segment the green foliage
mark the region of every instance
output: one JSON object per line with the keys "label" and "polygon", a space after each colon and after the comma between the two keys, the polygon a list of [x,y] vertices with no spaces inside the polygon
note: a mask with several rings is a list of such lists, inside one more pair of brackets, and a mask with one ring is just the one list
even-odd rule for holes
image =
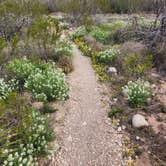
{"label": "green foliage", "polygon": [[15,94],[11,94],[7,99],[6,102],[0,101],[0,138],[0,164],[5,165],[11,165],[15,166],[22,165],[33,165],[37,163],[37,157],[42,154],[47,154],[48,148],[48,144],[53,138],[52,134],[52,130],[49,125],[49,121],[48,117],[45,117],[28,105],[26,100],[22,98]]}
{"label": "green foliage", "polygon": [[14,74],[13,76],[22,83],[23,81],[23,85],[20,85],[24,87],[25,87],[32,92],[35,98],[39,100],[45,101],[49,100],[65,100],[68,96],[68,87],[66,83],[65,82],[65,76],[60,69],[56,69],[55,65],[52,63],[43,63],[39,61],[40,62],[32,63],[30,60],[26,59],[21,59],[19,60],[15,60],[9,63],[8,67],[9,71],[13,72]]}
{"label": "green foliage", "polygon": [[139,55],[132,55],[130,54],[126,56],[125,61],[125,67],[128,75],[129,74],[130,76],[141,77],[146,73],[144,72],[146,72],[152,69],[153,63],[153,56],[151,55],[146,55],[145,57],[141,55],[137,54]]}
{"label": "green foliage", "polygon": [[61,22],[60,25],[61,29],[66,30],[70,29],[70,25],[67,23],[65,23]]}
{"label": "green foliage", "polygon": [[108,117],[110,118],[117,117],[120,113],[121,115],[123,111],[124,110],[118,107],[113,107],[109,113],[108,112]]}
{"label": "green foliage", "polygon": [[119,55],[120,57],[120,51],[117,49],[112,47],[112,48],[106,50],[101,52],[99,52],[98,57],[99,62],[101,62],[107,64],[113,63],[116,58],[118,58]]}
{"label": "green foliage", "polygon": [[49,103],[45,102],[43,108],[42,109],[43,113],[53,113],[57,111],[58,110],[49,105]]}
{"label": "green foliage", "polygon": [[127,85],[122,88],[124,93],[127,97],[128,100],[131,105],[136,106],[141,105],[145,105],[147,103],[147,99],[152,95],[150,83],[149,85],[149,82],[146,82],[140,79],[137,79],[139,80],[132,82],[134,81],[129,81]]}
{"label": "green foliage", "polygon": [[55,56],[59,56],[57,57],[61,56],[65,56],[70,57],[72,56],[72,46],[71,42],[70,42],[66,40],[61,40],[57,42],[55,49]]}
{"label": "green foliage", "polygon": [[38,19],[29,29],[28,31],[28,35],[30,42],[31,40],[35,43],[33,44],[37,44],[37,48],[40,52],[40,55],[38,56],[43,56],[41,57],[47,60],[49,53],[48,51],[51,49],[51,46],[56,44],[56,42],[59,38],[61,34],[61,27],[59,21],[49,16],[50,17],[42,18]]}
{"label": "green foliage", "polygon": [[86,26],[82,26],[78,28],[77,29],[72,35],[72,38],[73,40],[79,38],[81,38],[88,34],[88,32],[85,27]]}
{"label": "green foliage", "polygon": [[18,85],[17,86],[17,81],[13,79],[14,80],[11,80],[6,83],[4,79],[2,78],[0,78],[0,100],[3,100],[1,99],[5,100],[11,92],[15,91],[16,90]]}
{"label": "green foliage", "polygon": [[0,37],[0,54],[1,52],[7,45],[7,43],[5,39],[1,39]]}
{"label": "green foliage", "polygon": [[109,37],[109,33],[106,31],[105,31],[98,27],[93,27],[92,31],[90,33],[96,40],[104,44],[106,44],[108,41]]}
{"label": "green foliage", "polygon": [[36,99],[43,101],[59,100],[63,100],[67,99],[68,95],[68,87],[66,83],[65,82],[65,76],[60,69],[56,69],[52,66],[50,64],[47,69],[43,70],[41,70],[37,68],[31,73],[26,81],[25,86],[27,89],[31,91]]}

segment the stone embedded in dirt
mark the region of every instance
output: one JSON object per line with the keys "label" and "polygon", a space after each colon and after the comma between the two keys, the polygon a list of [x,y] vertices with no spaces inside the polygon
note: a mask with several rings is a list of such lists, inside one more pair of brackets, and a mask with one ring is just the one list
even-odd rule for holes
{"label": "stone embedded in dirt", "polygon": [[117,69],[114,67],[109,67],[108,71],[106,71],[110,74],[112,74],[117,75]]}
{"label": "stone embedded in dirt", "polygon": [[138,128],[142,127],[147,126],[149,125],[144,116],[140,115],[141,114],[138,114],[134,115],[132,119],[132,123],[133,127]]}

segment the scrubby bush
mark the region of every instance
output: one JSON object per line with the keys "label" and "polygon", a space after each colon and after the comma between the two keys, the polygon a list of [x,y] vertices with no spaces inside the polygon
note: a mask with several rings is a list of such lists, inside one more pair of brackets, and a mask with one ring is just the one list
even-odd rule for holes
{"label": "scrubby bush", "polygon": [[41,18],[36,21],[29,29],[28,32],[29,42],[33,41],[35,45],[34,49],[37,49],[39,52],[39,56],[43,59],[47,60],[51,53],[53,47],[55,46],[56,42],[60,37],[61,33],[61,29],[59,21],[49,16],[50,17]]}
{"label": "scrubby bush", "polygon": [[112,47],[112,48],[106,50],[101,52],[99,52],[98,57],[99,61],[106,64],[110,64],[110,63],[114,62],[114,61],[120,54],[120,50],[117,49]]}
{"label": "scrubby bush", "polygon": [[7,101],[0,101],[0,138],[0,164],[5,165],[10,165],[14,166],[19,165],[32,165],[37,164],[37,159],[40,155],[45,154],[45,155],[49,152],[48,143],[53,139],[52,130],[49,125],[49,121],[48,117],[44,117],[41,113],[34,109],[29,105],[28,105],[26,100],[22,98],[15,94],[11,94],[13,95],[8,96]]}
{"label": "scrubby bush", "polygon": [[70,57],[63,56],[59,58],[57,62],[57,66],[63,70],[63,72],[67,74],[73,71],[74,67],[73,68],[72,58]]}
{"label": "scrubby bush", "polygon": [[108,42],[109,34],[108,32],[101,29],[97,27],[93,27],[93,29],[90,33],[96,40],[104,44],[106,44]]}
{"label": "scrubby bush", "polygon": [[127,97],[128,100],[130,104],[135,106],[140,105],[145,105],[147,103],[147,99],[152,95],[150,83],[146,81],[144,81],[140,79],[139,79],[135,81],[129,81],[127,85],[122,88],[124,93]]}
{"label": "scrubby bush", "polygon": [[38,17],[42,14],[45,13],[45,7],[37,0],[33,1],[19,0],[6,0],[0,3],[0,14],[1,12],[0,19],[0,37],[4,38],[6,40],[10,41],[15,35],[20,33],[23,27],[29,25]]}
{"label": "scrubby bush", "polygon": [[125,57],[125,67],[126,71],[129,76],[142,77],[145,73],[146,72],[152,69],[153,63],[153,57],[150,55],[148,55],[144,56],[139,54],[135,55],[130,54]]}
{"label": "scrubby bush", "polygon": [[72,34],[72,38],[73,40],[79,38],[81,38],[88,34],[88,32],[85,27],[86,26],[82,26],[80,27]]}

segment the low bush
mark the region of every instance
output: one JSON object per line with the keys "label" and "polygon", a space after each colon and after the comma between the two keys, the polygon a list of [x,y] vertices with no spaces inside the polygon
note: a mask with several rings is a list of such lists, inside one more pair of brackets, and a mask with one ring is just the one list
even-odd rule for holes
{"label": "low bush", "polygon": [[86,26],[82,26],[80,27],[72,34],[72,38],[73,40],[79,38],[81,38],[88,34],[88,32],[85,27]]}
{"label": "low bush", "polygon": [[15,91],[16,90],[18,85],[17,86],[17,81],[15,79],[11,80],[6,83],[4,79],[2,78],[0,78],[0,100],[3,100],[1,99],[5,100],[11,92]]}
{"label": "low bush", "polygon": [[60,23],[60,25],[61,29],[66,30],[70,29],[70,24],[66,23],[62,23],[64,22]]}
{"label": "low bush", "polygon": [[33,63],[29,60],[25,58],[26,59],[16,60],[10,62],[8,67],[9,71],[13,72],[13,77],[14,77],[19,81],[21,88],[26,88],[33,93],[34,97],[39,100],[45,100],[43,101],[50,100],[65,100],[67,97],[68,87],[66,83],[65,82],[65,76],[61,70],[56,68],[54,64],[52,63],[44,63],[40,61]]}
{"label": "low bush", "polygon": [[145,73],[146,72],[152,69],[153,63],[153,56],[149,55],[144,56],[139,54],[135,55],[129,54],[125,57],[125,67],[126,71],[129,76],[133,76],[139,78],[137,77],[142,77]]}
{"label": "low bush", "polygon": [[107,44],[108,42],[109,37],[109,33],[106,31],[102,30],[102,29],[97,27],[93,27],[92,31],[90,33],[96,40],[104,44]]}
{"label": "low bush", "polygon": [[66,56],[71,57],[72,55],[72,46],[71,42],[64,40],[60,40],[62,41],[57,42],[55,50],[55,56],[59,57],[62,56]]}
{"label": "low bush", "polygon": [[120,50],[117,49],[112,47],[112,48],[106,50],[101,52],[99,52],[98,57],[99,62],[106,63],[104,64],[109,64],[113,62],[114,62],[115,59],[119,56],[120,56]]}
{"label": "low bush", "polygon": [[60,100],[64,100],[67,99],[68,95],[68,87],[66,83],[65,82],[65,76],[61,70],[52,68],[49,67],[49,68],[45,70],[35,69],[29,76],[25,83],[25,87],[32,92],[35,98],[42,101]]}
{"label": "low bush", "polygon": [[113,107],[109,113],[108,112],[108,117],[111,118],[117,117],[118,115],[123,113],[123,109],[122,109],[118,107]]}
{"label": "low bush", "polygon": [[10,165],[14,166],[19,165],[32,165],[37,164],[37,158],[41,155],[45,155],[49,153],[48,143],[53,140],[52,130],[49,125],[49,121],[48,117],[45,117],[35,110],[29,105],[28,105],[26,100],[22,98],[15,94],[13,94],[8,97],[6,102],[0,101],[0,138],[0,164],[5,165]]}
{"label": "low bush", "polygon": [[150,83],[142,80],[140,79],[139,79],[135,81],[129,81],[127,85],[122,88],[123,89],[123,93],[126,95],[128,100],[131,105],[136,106],[141,105],[145,105],[147,103],[147,99],[152,95]]}

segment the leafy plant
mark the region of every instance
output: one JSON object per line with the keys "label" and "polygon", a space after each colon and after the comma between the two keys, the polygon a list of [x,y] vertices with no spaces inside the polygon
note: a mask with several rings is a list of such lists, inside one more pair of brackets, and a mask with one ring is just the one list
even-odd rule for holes
{"label": "leafy plant", "polygon": [[11,92],[15,91],[17,88],[17,81],[13,79],[14,80],[11,80],[6,83],[4,79],[2,78],[0,78],[0,100],[3,100],[1,99],[5,100]]}
{"label": "leafy plant", "polygon": [[88,32],[85,27],[86,26],[82,26],[77,29],[76,30],[72,35],[72,39],[75,40],[73,39],[81,38],[88,34]]}
{"label": "leafy plant", "polygon": [[48,117],[45,117],[28,105],[26,100],[22,98],[15,94],[8,96],[8,97],[6,102],[0,101],[0,138],[0,164],[5,165],[11,165],[15,166],[20,165],[33,165],[37,163],[37,157],[42,154],[47,154],[48,149],[48,144],[53,138],[52,134],[52,130],[49,125],[49,121]]}
{"label": "leafy plant", "polygon": [[140,79],[137,79],[139,80],[132,82],[134,81],[129,81],[127,85],[122,88],[125,95],[126,95],[128,100],[130,104],[135,106],[140,105],[145,105],[147,101],[147,100],[152,94],[151,90],[151,86],[150,86],[149,82],[144,81]]}
{"label": "leafy plant", "polygon": [[99,52],[98,57],[99,62],[106,63],[104,64],[109,64],[113,62],[114,62],[115,59],[119,56],[120,56],[120,51],[117,49],[112,47],[112,48],[106,50],[101,52]]}
{"label": "leafy plant", "polygon": [[65,40],[61,40],[57,42],[55,50],[55,55],[59,57],[62,56],[66,56],[71,57],[72,53],[72,46],[71,42]]}
{"label": "leafy plant", "polygon": [[106,31],[105,31],[98,27],[93,27],[93,29],[90,33],[96,40],[104,44],[106,44],[108,41],[109,37],[109,33]]}
{"label": "leafy plant", "polygon": [[130,76],[134,76],[138,78],[138,77],[142,77],[145,73],[146,72],[152,69],[153,65],[153,57],[152,55],[148,55],[144,56],[137,54],[139,55],[134,55],[130,54],[126,56],[125,61],[125,67],[128,75],[129,74]]}
{"label": "leafy plant", "polygon": [[124,111],[120,108],[118,107],[113,107],[109,113],[108,112],[108,117],[113,118],[114,117],[118,117],[116,116],[120,114]]}
{"label": "leafy plant", "polygon": [[39,100],[45,101],[58,100],[65,100],[68,96],[68,87],[65,81],[65,76],[61,70],[60,69],[56,69],[50,64],[47,69],[42,70],[38,68],[37,68],[30,74],[25,83],[25,87],[32,92],[35,98]]}

